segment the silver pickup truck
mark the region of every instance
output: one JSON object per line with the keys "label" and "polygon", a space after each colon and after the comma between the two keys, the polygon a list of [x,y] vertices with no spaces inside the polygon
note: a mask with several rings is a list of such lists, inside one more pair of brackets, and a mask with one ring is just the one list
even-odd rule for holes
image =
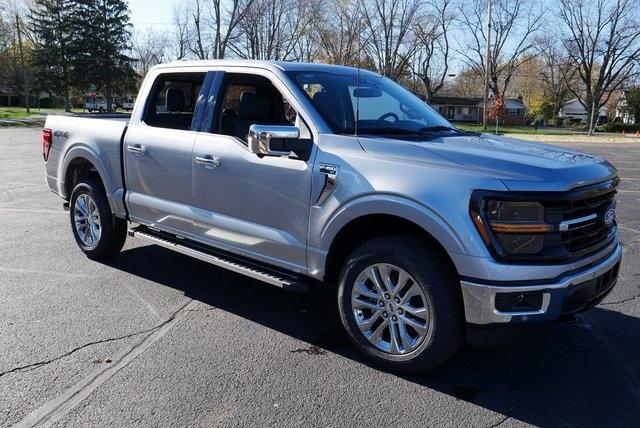
{"label": "silver pickup truck", "polygon": [[288,290],[305,290],[313,282],[335,287],[341,320],[352,343],[375,362],[391,370],[411,372],[428,370],[450,357],[470,330],[553,321],[597,305],[616,283],[621,256],[615,216],[616,169],[603,159],[571,150],[458,130],[413,94],[388,79],[367,71],[331,65],[246,61],[177,62],[153,68],[144,81],[129,121],[49,116],[42,134],[47,185],[64,199],[76,242],[86,255],[99,260],[119,253],[128,234]]}

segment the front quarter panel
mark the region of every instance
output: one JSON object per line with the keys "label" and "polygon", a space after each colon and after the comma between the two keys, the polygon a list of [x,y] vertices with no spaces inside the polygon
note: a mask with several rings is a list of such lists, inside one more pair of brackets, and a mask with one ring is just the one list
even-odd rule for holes
{"label": "front quarter panel", "polygon": [[[364,151],[355,137],[321,134],[314,172],[309,235],[309,271],[322,277],[327,253],[333,241],[342,228],[350,222],[362,216],[373,214],[388,214],[408,220],[421,227],[439,241],[456,264],[456,253],[479,257],[487,257],[489,253],[469,218],[469,202],[472,191],[478,188],[497,190],[506,190],[504,184],[495,178],[471,174],[459,166],[438,158],[416,161],[409,157],[402,159],[398,158],[398,153],[402,154],[402,146],[395,147],[392,155],[384,151],[371,153]],[[333,193],[321,207],[316,202],[322,190],[325,180],[321,170],[326,165],[337,166],[337,186]],[[380,148],[389,143],[382,141]]]}

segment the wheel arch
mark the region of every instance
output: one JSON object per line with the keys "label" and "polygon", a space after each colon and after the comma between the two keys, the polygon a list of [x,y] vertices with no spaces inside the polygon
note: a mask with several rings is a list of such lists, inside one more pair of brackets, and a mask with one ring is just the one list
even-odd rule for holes
{"label": "wheel arch", "polygon": [[111,211],[116,214],[123,212],[120,206],[124,203],[117,196],[121,191],[108,172],[108,168],[104,164],[99,155],[93,149],[86,145],[76,145],[69,149],[61,165],[61,170],[58,176],[63,178],[60,184],[60,190],[63,197],[69,201],[71,193],[77,184],[83,179],[92,177],[100,181],[106,193]]}
{"label": "wheel arch", "polygon": [[377,195],[377,199],[372,199],[350,203],[330,219],[322,234],[324,244],[323,248],[328,248],[324,261],[323,271],[325,283],[335,284],[343,264],[347,257],[356,247],[369,240],[383,235],[400,234],[406,234],[417,237],[436,251],[454,272],[459,272],[450,253],[464,253],[464,243],[452,227],[446,220],[422,205],[415,202],[392,196]]}

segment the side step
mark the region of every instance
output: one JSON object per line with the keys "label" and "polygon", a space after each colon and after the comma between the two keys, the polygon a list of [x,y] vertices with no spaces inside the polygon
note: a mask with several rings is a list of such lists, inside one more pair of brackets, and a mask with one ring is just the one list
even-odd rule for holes
{"label": "side step", "polygon": [[143,238],[155,244],[209,263],[211,264],[284,289],[288,291],[303,292],[308,291],[308,282],[301,276],[238,257],[187,239],[182,238],[144,226],[138,226],[128,230],[128,236]]}

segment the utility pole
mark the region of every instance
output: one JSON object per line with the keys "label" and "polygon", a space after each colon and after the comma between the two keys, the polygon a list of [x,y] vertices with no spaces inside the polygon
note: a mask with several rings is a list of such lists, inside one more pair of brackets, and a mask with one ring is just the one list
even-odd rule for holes
{"label": "utility pole", "polygon": [[[594,120],[596,105],[596,101],[594,97],[592,95],[592,100],[590,120],[589,125],[588,135],[593,135],[594,131]],[[598,117],[599,115],[599,110],[598,112]]]}
{"label": "utility pole", "polygon": [[488,9],[487,32],[486,54],[485,63],[485,72],[483,112],[483,130],[487,132],[488,126],[488,110],[489,88],[489,82],[490,58],[491,53],[490,49],[491,45],[492,16],[492,0],[488,0]]}
{"label": "utility pole", "polygon": [[17,12],[15,16],[16,22],[16,27],[18,38],[19,51],[21,63],[23,81],[24,95],[26,107],[26,112],[30,114],[30,107],[29,84],[27,75],[27,71],[25,66],[24,53],[22,41],[20,22],[19,14]]}

